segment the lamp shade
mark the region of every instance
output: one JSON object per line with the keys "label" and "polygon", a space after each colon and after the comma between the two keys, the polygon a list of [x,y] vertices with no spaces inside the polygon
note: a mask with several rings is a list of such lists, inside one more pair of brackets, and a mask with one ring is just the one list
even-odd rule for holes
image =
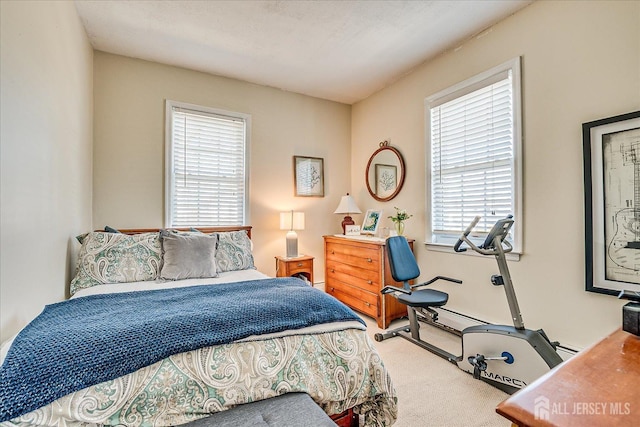
{"label": "lamp shade", "polygon": [[304,230],[305,224],[304,213],[302,212],[287,211],[289,212],[280,212],[280,230]]}
{"label": "lamp shade", "polygon": [[352,196],[348,194],[346,196],[342,196],[340,203],[334,213],[337,214],[362,213],[356,204]]}
{"label": "lamp shade", "polygon": [[347,195],[342,197],[339,205],[334,212],[336,214],[346,214],[341,224],[343,230],[343,234],[345,234],[346,226],[355,224],[353,220],[350,215],[352,213],[361,213],[361,210],[357,206],[352,196],[347,193]]}

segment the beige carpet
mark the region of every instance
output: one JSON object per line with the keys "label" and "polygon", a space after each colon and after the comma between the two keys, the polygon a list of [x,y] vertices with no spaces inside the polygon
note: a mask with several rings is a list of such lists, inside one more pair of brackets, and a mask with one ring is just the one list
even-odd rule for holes
{"label": "beige carpet", "polygon": [[[398,395],[398,418],[395,427],[463,427],[484,426],[509,427],[511,423],[496,413],[494,408],[509,395],[478,380],[449,362],[399,337],[395,337],[384,341],[374,343],[390,374]],[[421,338],[456,355],[461,353],[460,339],[456,336],[421,323]],[[368,332],[372,340],[375,333],[381,331],[373,319],[362,316],[367,323]],[[406,320],[399,320],[392,323],[392,328],[408,323]]]}

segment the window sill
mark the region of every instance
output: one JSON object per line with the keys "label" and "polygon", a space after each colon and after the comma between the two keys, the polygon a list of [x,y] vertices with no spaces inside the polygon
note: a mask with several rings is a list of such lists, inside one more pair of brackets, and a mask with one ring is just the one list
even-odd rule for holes
{"label": "window sill", "polygon": [[[452,245],[435,243],[425,242],[425,245],[428,250],[433,250],[433,251],[464,255],[468,256],[485,257],[487,255],[482,255],[468,248],[465,252],[455,252]],[[508,261],[519,261],[522,254],[518,252],[513,251],[505,254]]]}

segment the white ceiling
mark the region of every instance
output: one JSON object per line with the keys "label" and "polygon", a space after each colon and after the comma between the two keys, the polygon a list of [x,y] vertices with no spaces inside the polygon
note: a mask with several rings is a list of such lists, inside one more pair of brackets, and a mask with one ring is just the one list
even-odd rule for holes
{"label": "white ceiling", "polygon": [[132,1],[76,0],[76,6],[93,47],[98,50],[201,71],[349,104],[359,101],[392,83],[418,65],[444,51],[455,47],[474,35],[529,4],[532,0],[464,0],[383,1],[379,0],[339,1],[237,1],[179,1]]}

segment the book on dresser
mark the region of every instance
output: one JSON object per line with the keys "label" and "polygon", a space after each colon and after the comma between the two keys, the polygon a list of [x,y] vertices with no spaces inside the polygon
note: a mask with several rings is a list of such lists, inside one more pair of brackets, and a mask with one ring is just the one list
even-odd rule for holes
{"label": "book on dresser", "polygon": [[[362,236],[324,235],[325,273],[325,291],[355,310],[374,318],[379,328],[386,329],[393,320],[407,315],[406,305],[399,303],[392,295],[381,295],[380,291],[385,285],[402,286],[402,283],[395,282],[391,276],[386,248],[386,239]],[[413,251],[413,240],[408,239],[410,246]]]}

